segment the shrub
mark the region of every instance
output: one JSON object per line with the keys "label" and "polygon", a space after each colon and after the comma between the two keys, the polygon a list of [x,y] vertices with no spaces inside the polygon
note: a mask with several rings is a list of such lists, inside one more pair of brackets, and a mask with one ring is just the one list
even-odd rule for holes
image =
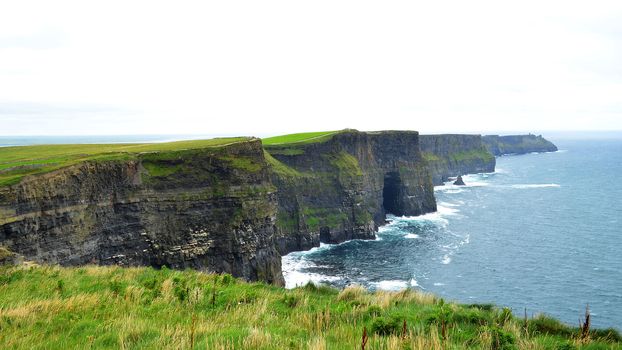
{"label": "shrub", "polygon": [[563,343],[565,344],[560,344],[554,349],[559,350],[575,350],[576,348],[577,347],[570,343]]}
{"label": "shrub", "polygon": [[287,294],[282,298],[282,302],[287,306],[291,308],[292,308],[296,307],[299,302],[299,297],[295,295],[291,294]]}
{"label": "shrub", "polygon": [[382,317],[378,317],[373,320],[371,327],[372,332],[384,336],[394,334],[398,331],[400,324],[396,319]]}
{"label": "shrub", "polygon": [[57,281],[57,285],[56,290],[61,294],[63,294],[65,290],[65,284],[63,280],[62,279],[58,279]]}
{"label": "shrub", "polygon": [[10,284],[17,281],[21,280],[25,275],[25,272],[22,270],[15,270],[11,271],[10,269],[2,269],[0,274],[0,285]]}
{"label": "shrub", "polygon": [[467,304],[469,305],[464,305],[468,308],[473,308],[478,309],[484,311],[492,311],[495,307],[495,305],[493,304]]}
{"label": "shrub", "polygon": [[[487,315],[476,309],[461,309],[453,312],[450,316],[450,322],[454,322],[459,324],[463,323],[475,325],[479,325],[483,326],[489,324],[489,319]],[[438,316],[434,315],[435,319],[428,319],[428,322],[438,322]]]}
{"label": "shrub", "polygon": [[115,296],[118,296],[124,294],[122,293],[124,290],[124,285],[119,281],[115,279],[116,280],[113,280],[109,281],[109,288]]}
{"label": "shrub", "polygon": [[177,276],[173,278],[174,290],[174,294],[180,302],[184,302],[188,300],[189,298],[189,292],[190,288],[186,279],[179,276]]}
{"label": "shrub", "polygon": [[374,305],[369,306],[366,311],[368,316],[373,317],[379,316],[382,312],[382,308],[379,306],[374,304]]}
{"label": "shrub", "polygon": [[511,320],[513,316],[510,308],[505,307],[502,310],[497,316],[497,321],[500,325],[504,325],[509,321]]}
{"label": "shrub", "polygon": [[595,329],[591,331],[591,335],[595,338],[596,338],[607,341],[618,342],[622,342],[622,336],[619,331],[613,328],[609,328],[605,329]]}
{"label": "shrub", "polygon": [[337,293],[337,290],[329,286],[321,284],[317,285],[310,281],[303,287],[302,287],[304,290],[317,293],[326,295],[335,294]]}
{"label": "shrub", "polygon": [[491,349],[494,350],[512,350],[516,348],[515,344],[516,340],[513,334],[509,333],[498,327],[490,327],[489,330],[492,338]]}
{"label": "shrub", "polygon": [[528,327],[530,332],[544,334],[564,336],[565,337],[571,336],[577,333],[573,328],[568,326],[553,318],[545,315],[538,315],[537,317],[528,321]]}
{"label": "shrub", "polygon": [[235,283],[235,279],[229,274],[223,274],[221,283],[223,286],[227,286],[233,283]]}
{"label": "shrub", "polygon": [[359,285],[351,285],[342,290],[339,294],[337,298],[340,301],[348,301],[357,300],[359,297],[363,296],[366,292],[365,288]]}

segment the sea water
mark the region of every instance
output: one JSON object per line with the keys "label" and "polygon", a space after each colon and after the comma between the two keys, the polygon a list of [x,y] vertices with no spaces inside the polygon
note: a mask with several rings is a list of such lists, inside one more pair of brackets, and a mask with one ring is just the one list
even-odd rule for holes
{"label": "sea water", "polygon": [[357,283],[372,289],[399,289],[411,287],[464,303],[491,303],[511,307],[516,314],[522,316],[526,307],[528,315],[546,313],[576,326],[588,303],[596,326],[622,328],[622,140],[556,140],[560,152],[498,157],[496,173],[465,175],[466,188],[448,184],[434,188],[439,212],[416,217],[388,217],[390,223],[380,228],[375,241],[355,240],[336,245],[323,245],[306,252],[294,252],[282,258],[287,287],[292,287],[311,281],[342,287]]}

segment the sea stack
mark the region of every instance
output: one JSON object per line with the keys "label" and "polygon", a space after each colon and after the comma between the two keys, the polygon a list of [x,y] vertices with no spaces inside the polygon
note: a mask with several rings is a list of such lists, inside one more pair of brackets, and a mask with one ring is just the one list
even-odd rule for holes
{"label": "sea stack", "polygon": [[465,186],[466,185],[463,180],[461,175],[457,177],[456,181],[453,182],[454,185],[463,186]]}

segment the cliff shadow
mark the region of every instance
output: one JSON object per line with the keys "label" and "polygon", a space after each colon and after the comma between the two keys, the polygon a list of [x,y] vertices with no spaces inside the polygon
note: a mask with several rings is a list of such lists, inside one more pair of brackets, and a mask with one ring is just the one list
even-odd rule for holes
{"label": "cliff shadow", "polygon": [[398,172],[389,172],[384,175],[383,196],[383,206],[385,213],[394,214],[392,215],[400,216],[404,215],[404,208],[402,198],[402,191],[403,186],[402,184],[402,180]]}

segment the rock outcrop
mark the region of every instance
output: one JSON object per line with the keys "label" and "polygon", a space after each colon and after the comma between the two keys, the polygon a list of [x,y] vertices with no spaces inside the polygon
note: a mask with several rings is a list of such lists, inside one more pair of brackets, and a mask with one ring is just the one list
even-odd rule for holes
{"label": "rock outcrop", "polygon": [[225,272],[250,280],[262,280],[283,285],[280,257],[274,242],[277,211],[276,189],[271,182],[260,139],[253,139],[222,147],[141,154],[132,160],[87,161],[42,175],[27,177],[17,184],[0,188],[0,245],[28,260],[59,265],[103,264],[163,266]]}
{"label": "rock outcrop", "polygon": [[467,174],[487,172],[493,172],[495,169],[495,157],[488,150],[483,143],[480,135],[444,134],[440,135],[420,135],[420,141],[422,154],[429,166],[434,185],[441,185],[451,177],[456,177],[460,175]]}
{"label": "rock outcrop", "polygon": [[483,136],[483,142],[489,151],[496,156],[512,154],[523,154],[535,152],[553,152],[559,149],[551,142],[539,135],[527,134],[529,135],[510,135],[506,136],[492,135]]}
{"label": "rock outcrop", "polygon": [[322,242],[335,243],[351,239],[373,239],[378,226],[385,223],[385,214],[404,215],[418,215],[437,210],[430,174],[420,151],[418,133],[405,131],[363,132],[347,130],[319,142],[306,142],[266,146],[267,156],[273,170],[272,179],[278,190],[277,244],[282,255],[292,251],[308,249]]}
{"label": "rock outcrop", "polygon": [[460,186],[466,186],[465,182],[463,180],[462,176],[458,176],[456,180],[452,183],[455,185]]}

